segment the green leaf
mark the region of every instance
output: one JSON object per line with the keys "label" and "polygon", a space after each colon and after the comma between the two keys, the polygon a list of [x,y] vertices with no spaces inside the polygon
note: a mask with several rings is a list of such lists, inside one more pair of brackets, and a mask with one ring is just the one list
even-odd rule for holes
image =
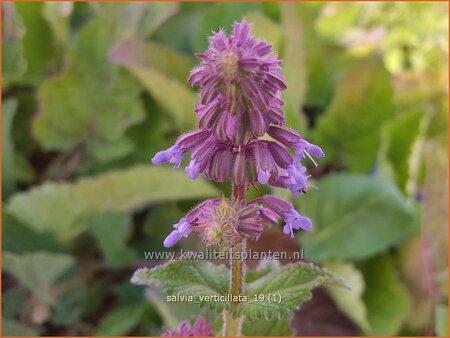
{"label": "green leaf", "polygon": [[[140,42],[131,40],[120,43],[114,46],[110,53],[110,60],[127,68],[132,75],[136,77],[149,92],[157,103],[172,117],[178,128],[182,129],[193,128],[195,124],[195,115],[193,111],[197,97],[195,93],[190,89],[186,83],[190,68],[187,64],[191,64],[187,58],[157,44],[144,44]],[[151,57],[145,56],[155,54]]]}
{"label": "green leaf", "polygon": [[33,328],[27,326],[13,319],[7,319],[3,318],[2,321],[2,336],[39,336],[39,331]]}
{"label": "green leaf", "polygon": [[9,213],[3,210],[2,217],[2,237],[9,239],[4,241],[2,249],[14,253],[33,252],[37,251],[64,252],[65,248],[56,240],[54,234],[47,232],[38,232],[25,224],[19,221]]}
{"label": "green leaf", "polygon": [[8,252],[4,252],[3,263],[3,268],[17,279],[21,284],[29,290],[40,300],[49,304],[53,304],[55,300],[50,292],[51,288],[60,276],[66,271],[73,266],[74,262],[71,256],[64,254],[58,254],[41,251],[39,252],[27,253],[19,255]]}
{"label": "green leaf", "polygon": [[2,194],[2,198],[5,199],[15,190],[14,159],[14,146],[11,133],[12,133],[12,125],[17,106],[17,99],[9,99],[2,102]]}
{"label": "green leaf", "polygon": [[142,304],[134,305],[122,307],[117,308],[108,313],[105,318],[103,318],[98,327],[94,330],[93,334],[97,336],[125,336],[131,333],[132,329],[137,326],[144,312],[144,308]]}
{"label": "green leaf", "polygon": [[353,264],[337,260],[331,260],[324,263],[325,268],[346,280],[351,287],[351,290],[347,290],[340,288],[328,288],[328,291],[339,308],[342,311],[357,324],[367,334],[371,334],[369,323],[367,317],[367,310],[362,298],[365,287],[365,282],[362,274]]}
{"label": "green leaf", "polygon": [[84,146],[88,153],[100,162],[105,162],[122,157],[132,150],[132,145],[124,136],[125,131],[131,126],[143,120],[144,116],[143,108],[139,99],[140,87],[136,81],[107,61],[107,53],[113,42],[112,37],[104,20],[96,19],[85,26],[79,33],[72,67],[58,77],[47,79],[42,85],[39,92],[41,103],[41,114],[37,117],[33,126],[33,131],[36,137],[46,149],[69,151],[80,145]]}
{"label": "green leaf", "polygon": [[406,288],[401,282],[398,276],[396,269],[390,257],[385,255],[374,258],[366,262],[363,267],[363,271],[366,284],[366,289],[363,295],[363,299],[367,307],[368,313],[368,318],[373,335],[380,336],[395,336],[399,331],[403,321],[407,315],[410,308],[410,302]]}
{"label": "green leaf", "polygon": [[[385,121],[391,119],[394,115],[395,109],[392,97],[393,93],[390,76],[384,67],[382,61],[376,58],[371,58],[358,63],[345,76],[339,84],[333,99],[325,114],[320,118],[313,135],[314,141],[323,148],[328,160],[336,160],[353,171],[367,173],[374,167],[379,147],[381,143],[381,127]],[[342,136],[345,131],[345,137]]]}
{"label": "green leaf", "polygon": [[243,336],[256,336],[260,337],[277,336],[292,336],[292,332],[289,325],[289,316],[285,316],[281,319],[276,319],[268,320],[264,319],[260,320],[244,320],[243,327]]}
{"label": "green leaf", "polygon": [[218,301],[209,301],[204,299],[205,296],[210,296],[225,295],[228,293],[229,281],[229,272],[223,265],[219,266],[207,261],[187,260],[176,260],[163,265],[158,266],[152,269],[143,268],[136,271],[131,280],[135,284],[161,287],[170,296],[193,296],[193,302],[198,303],[202,306],[206,306],[216,310],[222,310],[229,307],[229,303]]}
{"label": "green leaf", "polygon": [[299,130],[305,130],[305,122],[303,114],[303,104],[306,92],[307,70],[306,65],[302,26],[297,15],[297,9],[300,4],[294,3],[280,3],[282,19],[282,27],[284,38],[285,36],[283,55],[283,72],[286,78],[287,88],[283,95],[286,102],[285,110],[286,114],[286,122],[289,127]]}
{"label": "green leaf", "polygon": [[194,64],[192,59],[187,56],[165,46],[151,41],[144,41],[137,39],[126,39],[115,44],[109,53],[109,59],[117,63],[127,67],[133,67],[153,68],[162,73],[181,82],[185,83]]}
{"label": "green leaf", "polygon": [[[22,41],[23,45],[23,54],[26,60],[27,67],[23,78],[27,81],[36,82],[42,80],[56,64],[58,54],[54,41],[51,30],[43,15],[43,11],[44,3],[34,3],[15,3],[18,12],[22,17],[25,28],[25,34]],[[46,46],[44,49],[42,46]]]}
{"label": "green leaf", "polygon": [[93,233],[98,242],[107,262],[113,265],[120,266],[128,263],[135,258],[135,254],[125,243],[131,233],[131,216],[128,214],[103,214],[89,217],[86,221],[87,226],[92,234]]}
{"label": "green leaf", "polygon": [[3,15],[2,20],[2,41],[3,45],[2,52],[2,87],[5,88],[13,81],[17,81],[24,72],[26,68],[26,63],[23,54],[23,48],[22,39],[24,31],[20,16],[17,15],[15,4],[12,2],[4,2],[2,8]]}
{"label": "green leaf", "polygon": [[278,270],[280,266],[280,264],[278,260],[261,260],[255,270],[251,270],[246,272],[245,281],[246,283],[250,283],[259,279],[271,272],[274,271]]}
{"label": "green leaf", "polygon": [[435,331],[436,329],[436,334],[439,336],[447,337],[448,335],[448,306],[442,305],[438,305],[436,308],[436,326]]}
{"label": "green leaf", "polygon": [[311,264],[301,263],[295,263],[286,265],[245,286],[245,295],[248,297],[246,302],[241,303],[235,308],[234,313],[237,316],[245,316],[247,320],[281,318],[295,309],[311,297],[311,291],[314,287],[333,284],[334,285],[346,286],[345,282],[330,272],[319,268]]}
{"label": "green leaf", "polygon": [[314,226],[311,232],[302,234],[301,241],[307,259],[319,262],[328,258],[359,259],[367,258],[405,241],[418,233],[418,216],[413,208],[406,201],[398,189],[390,183],[377,177],[371,177],[353,174],[340,174],[328,176],[317,183],[318,191],[311,192],[301,198],[298,204],[300,208],[313,222]]}
{"label": "green leaf", "polygon": [[398,186],[403,190],[406,190],[406,185],[410,175],[410,159],[412,155],[414,142],[416,141],[419,136],[419,128],[423,115],[423,111],[418,111],[414,112],[409,112],[405,113],[390,123],[386,125],[385,138],[385,156],[388,162],[387,164],[392,168],[393,174]]}
{"label": "green leaf", "polygon": [[11,198],[6,209],[19,220],[23,221],[38,232],[49,231],[53,233],[61,240],[69,240],[81,232],[85,227],[81,217],[109,212],[121,212],[139,209],[146,205],[174,200],[200,198],[216,195],[216,191],[213,187],[201,179],[194,182],[188,180],[183,172],[163,167],[149,167],[137,166],[125,170],[115,171],[93,178],[81,179],[75,183],[60,184],[48,183],[34,188],[29,191],[16,194]]}

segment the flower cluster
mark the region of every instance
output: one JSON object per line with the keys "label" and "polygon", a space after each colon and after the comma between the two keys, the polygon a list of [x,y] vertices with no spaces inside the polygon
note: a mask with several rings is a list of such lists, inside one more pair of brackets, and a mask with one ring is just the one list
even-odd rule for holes
{"label": "flower cluster", "polygon": [[[186,152],[191,151],[191,161],[185,170],[189,178],[195,179],[203,173],[208,179],[219,182],[231,181],[239,186],[257,183],[287,188],[296,196],[308,189],[306,169],[299,161],[304,157],[321,157],[325,155],[320,148],[307,142],[294,130],[284,127],[285,119],[281,108],[283,101],[280,97],[281,91],[287,87],[280,72],[281,61],[273,54],[271,46],[265,42],[256,40],[249,35],[250,25],[243,21],[234,25],[233,32],[229,38],[222,30],[213,34],[210,39],[210,46],[208,50],[198,55],[202,60],[199,66],[192,70],[189,79],[189,83],[200,87],[200,100],[195,107],[199,129],[180,136],[172,147],[155,155],[152,160],[154,164],[171,163],[179,167]],[[271,138],[260,139],[267,134]]]}
{"label": "flower cluster", "polygon": [[220,248],[225,249],[233,246],[239,242],[245,237],[251,240],[258,240],[263,231],[264,225],[270,225],[277,224],[282,218],[285,223],[283,230],[284,233],[293,237],[293,230],[303,229],[307,231],[311,229],[312,225],[311,221],[306,217],[299,214],[290,202],[274,196],[268,195],[255,199],[247,204],[243,204],[233,199],[218,198],[207,200],[203,202],[194,208],[174,226],[174,230],[167,237],[164,242],[164,246],[170,247],[176,244],[181,238],[186,237],[193,231],[197,231],[205,244],[208,246],[217,246]]}
{"label": "flower cluster", "polygon": [[186,336],[184,337],[190,336],[197,337],[202,336],[200,337],[209,336],[214,336],[212,329],[211,324],[206,324],[205,319],[201,316],[199,316],[196,321],[192,326],[186,321],[182,321],[179,326],[177,330],[171,330],[164,328],[161,336]]}
{"label": "flower cluster", "polygon": [[[313,157],[323,157],[324,153],[319,147],[306,141],[294,130],[285,127],[285,117],[282,108],[281,92],[287,88],[281,70],[281,63],[267,42],[255,40],[250,34],[250,25],[244,21],[234,24],[232,33],[229,37],[222,30],[210,36],[210,46],[204,53],[196,54],[202,62],[191,71],[188,81],[191,85],[200,87],[200,99],[195,108],[197,115],[198,129],[181,135],[170,149],[159,152],[151,159],[154,164],[171,163],[179,169],[185,153],[190,152],[190,161],[185,170],[188,177],[194,180],[202,174],[209,179],[218,182],[230,181],[236,186],[245,187],[257,183],[289,189],[295,197],[307,191],[309,176],[301,160],[307,156],[316,165]],[[207,245],[229,246],[240,241],[242,235],[251,239],[258,239],[265,224],[274,224],[281,218],[285,220],[284,233],[292,235],[294,229],[311,229],[311,220],[298,214],[289,202],[270,196],[266,196],[246,204],[224,199],[215,199],[206,201],[195,208],[176,224],[172,233],[165,239],[164,246],[171,246],[194,230],[200,231],[202,238]]]}

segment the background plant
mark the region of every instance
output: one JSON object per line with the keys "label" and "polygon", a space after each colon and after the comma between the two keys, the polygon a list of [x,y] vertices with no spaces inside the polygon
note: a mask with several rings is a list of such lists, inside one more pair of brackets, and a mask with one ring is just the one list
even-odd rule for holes
{"label": "background plant", "polygon": [[[232,22],[244,18],[254,23],[254,34],[271,42],[283,59],[288,89],[284,94],[288,126],[299,130],[305,138],[321,145],[327,155],[312,172],[321,193],[303,195],[297,208],[313,220],[315,230],[287,243],[304,247],[306,257],[345,278],[353,287],[352,292],[321,288],[292,318],[258,323],[243,330],[253,335],[290,334],[289,325],[296,334],[369,334],[392,335],[446,334],[447,288],[447,82],[448,32],[446,3],[317,3],[283,4],[274,3],[198,4],[2,3],[3,27],[2,83],[3,313],[3,334],[37,334],[160,335],[162,325],[173,328],[179,321],[202,310],[187,304],[170,307],[158,290],[145,291],[128,283],[134,268],[160,263],[143,261],[143,251],[161,250],[168,224],[176,223],[195,203],[231,187],[187,180],[183,172],[148,165],[149,157],[160,149],[167,148],[179,134],[194,127],[192,108],[197,96],[184,81],[195,62],[191,53],[206,49],[206,36],[220,25],[229,28]],[[120,64],[112,64],[107,57],[114,50],[120,57]],[[179,245],[192,249],[200,247],[193,238]],[[271,241],[260,239],[267,249],[280,234],[273,231]],[[250,190],[251,198],[270,192]],[[276,189],[272,192],[288,197]]]}

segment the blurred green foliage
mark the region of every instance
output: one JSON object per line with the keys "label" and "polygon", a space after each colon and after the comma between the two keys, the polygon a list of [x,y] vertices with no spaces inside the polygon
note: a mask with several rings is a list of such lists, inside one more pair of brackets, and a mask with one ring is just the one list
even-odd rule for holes
{"label": "blurred green foliage", "polygon": [[[78,2],[20,3],[2,2],[2,127],[3,335],[160,335],[162,324],[173,329],[179,320],[194,318],[201,310],[194,304],[168,304],[160,291],[131,285],[128,281],[136,267],[159,264],[144,260],[143,251],[163,250],[161,242],[176,221],[200,199],[229,191],[228,184],[214,185],[205,180],[189,181],[182,170],[150,167],[148,160],[155,152],[170,145],[179,134],[195,127],[193,108],[198,96],[185,82],[196,61],[193,53],[206,49],[208,34],[245,17],[253,24],[253,34],[272,43],[282,58],[288,89],[284,94],[287,124],[321,146],[327,154],[318,168],[311,168],[317,190],[292,201],[314,222],[314,231],[297,236],[308,260],[319,263],[349,281],[353,290],[328,290],[327,320],[344,316],[352,328],[342,320],[334,324],[331,334],[390,335],[447,335],[448,251],[448,139],[448,4],[434,2],[227,3],[90,3]],[[326,335],[327,322],[298,327],[286,317],[243,327],[246,335],[289,335],[291,330],[304,335]],[[186,248],[203,248],[195,238],[180,243]],[[315,296],[309,303],[312,316],[321,299]],[[221,319],[206,311],[205,315],[218,326]],[[264,187],[250,192],[252,196],[268,192]]]}

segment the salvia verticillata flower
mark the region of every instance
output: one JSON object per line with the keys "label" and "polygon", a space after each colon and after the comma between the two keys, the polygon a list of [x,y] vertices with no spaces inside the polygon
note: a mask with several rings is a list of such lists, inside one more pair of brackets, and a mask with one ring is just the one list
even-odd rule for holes
{"label": "salvia verticillata flower", "polygon": [[286,87],[280,68],[281,62],[272,51],[271,45],[263,41],[256,41],[250,34],[250,25],[244,21],[234,24],[232,35],[227,36],[223,30],[213,34],[210,38],[210,47],[203,53],[197,54],[201,59],[200,65],[192,70],[188,80],[191,85],[197,85],[201,87],[200,93],[201,99],[195,109],[198,115],[199,128],[208,128],[218,137],[222,139],[230,139],[237,144],[242,144],[252,138],[264,135],[269,123],[284,124],[284,115],[280,108],[283,103],[279,95]]}
{"label": "salvia verticillata flower", "polygon": [[210,336],[214,336],[214,332],[212,330],[212,325],[206,323],[205,318],[200,315],[192,326],[188,321],[182,321],[179,326],[176,330],[170,330],[164,327],[161,336],[191,336],[195,337]]}
{"label": "salvia verticillata flower", "polygon": [[[306,155],[317,165],[313,157],[323,157],[324,153],[319,147],[304,140],[296,131],[284,127],[284,114],[281,108],[283,101],[279,97],[285,86],[280,67],[281,63],[274,54],[271,47],[267,42],[255,40],[250,34],[250,26],[246,21],[234,24],[232,35],[228,36],[221,30],[211,36],[209,49],[199,55],[202,61],[199,66],[193,69],[189,78],[190,84],[200,86],[200,101],[196,107],[199,129],[180,136],[172,147],[156,154],[151,161],[155,164],[172,163],[177,169],[181,164],[185,153],[191,151],[190,160],[185,169],[188,178],[195,179],[203,174],[209,179],[218,182],[231,181],[235,184],[244,186],[257,183],[287,188],[297,197],[308,189],[308,175],[305,167],[300,162]],[[271,139],[261,137],[267,134]]]}
{"label": "salvia verticillata flower", "polygon": [[[158,152],[152,159],[153,164],[172,163],[176,169],[180,166],[186,153],[190,151],[190,160],[184,171],[192,180],[202,175],[213,181],[220,182],[230,181],[236,186],[247,187],[251,184],[264,184],[289,189],[296,197],[307,191],[309,174],[301,162],[306,156],[317,166],[315,159],[325,156],[323,151],[317,146],[306,141],[294,130],[285,127],[285,117],[281,107],[284,101],[279,97],[286,86],[281,71],[281,62],[273,52],[269,43],[255,40],[250,34],[250,25],[243,21],[234,24],[230,37],[222,30],[211,35],[209,48],[203,53],[198,54],[201,60],[200,64],[192,70],[188,80],[191,85],[200,87],[200,99],[195,108],[199,129],[181,135],[170,149]],[[265,196],[247,204],[237,203],[230,199],[219,198],[206,201],[196,207],[177,223],[164,242],[165,247],[172,246],[193,231],[198,231],[205,244],[209,246],[230,247],[239,242],[244,237],[255,240],[259,238],[265,224],[275,224],[282,218],[285,223],[283,230],[286,234],[293,236],[293,231],[301,229],[307,230],[311,229],[311,221],[297,212],[289,202],[270,196]]]}
{"label": "salvia verticillata flower", "polygon": [[245,238],[252,240],[257,240],[263,232],[264,225],[270,225],[277,224],[281,218],[285,223],[283,229],[284,234],[293,236],[293,230],[310,230],[312,225],[311,221],[306,217],[301,215],[296,211],[291,203],[280,198],[269,195],[266,195],[243,205],[232,199],[220,198],[206,200],[194,208],[174,226],[174,230],[168,235],[164,242],[165,247],[170,247],[174,245],[181,239],[188,236],[193,231],[198,232],[206,246],[216,246],[222,249],[231,247],[240,242]]}

